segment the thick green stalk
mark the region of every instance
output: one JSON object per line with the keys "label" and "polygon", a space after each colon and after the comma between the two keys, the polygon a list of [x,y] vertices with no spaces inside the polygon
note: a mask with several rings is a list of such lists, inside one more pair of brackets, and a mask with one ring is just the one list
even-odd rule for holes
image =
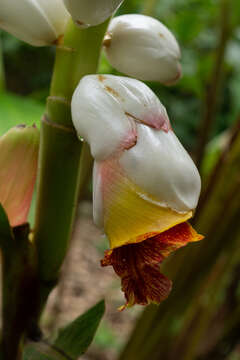
{"label": "thick green stalk", "polygon": [[72,125],[70,103],[73,92],[79,81],[85,74],[96,73],[98,65],[102,41],[107,26],[107,22],[96,27],[81,30],[70,21],[63,43],[58,46],[50,94],[47,103],[47,113],[42,122],[40,152],[40,161],[37,194],[37,203],[35,220],[34,235],[38,256],[38,270],[41,286],[42,306],[45,302],[48,294],[58,279],[59,270],[66,254],[72,230],[72,226],[76,208],[78,191],[81,145]]}
{"label": "thick green stalk", "polygon": [[[52,81],[50,95],[56,97],[63,97],[65,100],[70,101],[74,90],[82,77],[88,74],[96,73],[98,67],[100,51],[101,50],[102,42],[108,23],[108,21],[98,26],[88,28],[88,29],[78,29],[72,21],[69,24],[62,44],[58,46],[57,50],[56,59]],[[56,122],[60,122],[59,118]]]}
{"label": "thick green stalk", "polygon": [[46,118],[42,121],[41,133],[40,172],[40,178],[38,192],[38,201],[37,214],[35,226],[35,238],[38,252],[39,266],[39,273],[41,280],[48,282],[56,280],[58,272],[67,251],[68,241],[71,234],[71,227],[76,204],[76,188],[78,181],[78,171],[80,159],[81,144],[78,139],[73,129],[58,127]]}

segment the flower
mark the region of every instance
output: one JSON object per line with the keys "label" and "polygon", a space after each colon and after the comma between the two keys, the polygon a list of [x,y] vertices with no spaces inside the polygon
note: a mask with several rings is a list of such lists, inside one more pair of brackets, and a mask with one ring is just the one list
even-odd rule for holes
{"label": "flower", "polygon": [[11,0],[1,0],[0,5],[0,27],[20,39],[34,46],[41,46],[50,45],[56,43],[60,37],[64,34],[66,24],[70,16],[65,7],[62,0],[23,0],[19,1]]}
{"label": "flower", "polygon": [[78,26],[85,28],[90,26],[94,26],[102,23],[110,17],[117,9],[121,4],[124,0],[90,0],[92,1],[86,0],[64,0],[65,5],[69,11],[73,18],[73,19]]}
{"label": "flower", "polygon": [[164,84],[171,84],[176,82],[181,76],[181,66],[179,62],[181,56],[179,46],[173,34],[159,21],[151,17],[143,15],[132,14],[128,15],[124,15],[113,18],[109,26],[107,34],[104,41],[104,48],[108,59],[111,65],[119,71],[127,75],[141,80],[152,81],[158,81]]}
{"label": "flower", "polygon": [[166,110],[154,93],[143,83],[134,79],[109,75],[88,75],[81,80],[74,94],[72,102],[72,111],[73,121],[78,134],[90,144],[91,152],[95,160],[94,166],[93,193],[94,221],[97,225],[103,228],[110,242],[110,248],[102,261],[102,266],[112,265],[115,271],[122,278],[122,286],[126,299],[126,306],[137,304],[159,303],[168,296],[171,289],[171,281],[159,272],[159,264],[173,251],[193,241],[202,239],[186,220],[191,218],[196,207],[200,191],[200,176],[192,160],[178,140],[171,128]]}
{"label": "flower", "polygon": [[24,127],[26,126],[16,126],[10,130],[0,138],[0,202],[7,214],[12,227],[20,225],[26,222],[31,203],[33,191],[36,179],[39,143],[39,130],[34,126]]}

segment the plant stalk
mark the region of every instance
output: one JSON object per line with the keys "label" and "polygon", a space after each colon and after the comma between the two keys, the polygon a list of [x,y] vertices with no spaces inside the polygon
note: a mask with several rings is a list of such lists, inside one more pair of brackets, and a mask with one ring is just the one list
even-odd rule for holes
{"label": "plant stalk", "polygon": [[65,257],[71,235],[77,202],[79,180],[80,158],[82,144],[79,140],[72,125],[70,103],[75,88],[82,77],[87,74],[96,73],[99,60],[102,41],[108,22],[102,24],[98,26],[81,30],[70,20],[63,42],[57,47],[56,58],[51,87],[50,95],[47,101],[47,112],[43,119],[41,129],[40,158],[37,191],[37,202],[35,218],[34,239],[36,245],[38,258],[38,275],[40,282],[41,304],[39,311],[39,315],[47,299],[48,295],[57,282],[60,268]]}

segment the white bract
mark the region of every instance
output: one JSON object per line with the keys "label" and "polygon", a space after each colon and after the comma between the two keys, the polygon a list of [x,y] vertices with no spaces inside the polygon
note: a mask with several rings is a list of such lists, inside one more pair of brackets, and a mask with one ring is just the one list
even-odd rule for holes
{"label": "white bract", "polygon": [[181,76],[181,66],[179,62],[181,56],[179,46],[173,34],[159,21],[149,16],[133,14],[114,17],[110,23],[106,37],[104,42],[106,55],[111,65],[119,71],[132,77],[146,81],[158,81],[165,84],[171,84],[176,82]]}
{"label": "white bract", "polygon": [[93,157],[98,160],[104,160],[115,152],[121,147],[126,147],[131,145],[131,141],[135,141],[135,135],[137,123],[146,123],[153,127],[160,128],[165,126],[167,130],[169,126],[166,110],[152,91],[143,83],[139,81],[125,77],[117,77],[109,75],[88,75],[83,78],[75,91],[72,102],[72,107],[73,119],[77,132],[87,140],[91,147]]}
{"label": "white bract", "polygon": [[70,16],[65,7],[62,0],[0,0],[0,27],[20,39],[34,46],[41,46],[50,45],[56,42],[60,36],[64,34],[66,24]]}
{"label": "white bract", "polygon": [[78,26],[83,27],[94,26],[102,23],[114,13],[123,1],[124,0],[64,0],[65,5],[71,14],[73,19]]}

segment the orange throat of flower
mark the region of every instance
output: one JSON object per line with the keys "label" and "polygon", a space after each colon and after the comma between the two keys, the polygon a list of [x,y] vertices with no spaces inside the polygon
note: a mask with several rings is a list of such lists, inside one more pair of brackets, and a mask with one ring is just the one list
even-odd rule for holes
{"label": "orange throat of flower", "polygon": [[105,256],[101,263],[102,266],[112,265],[115,271],[122,281],[122,290],[125,294],[126,304],[121,307],[120,310],[130,307],[136,304],[145,305],[152,303],[158,304],[168,297],[172,287],[172,282],[160,272],[160,265],[165,258],[172,252],[192,242],[201,240],[203,236],[199,235],[191,226],[188,222],[183,222],[166,231],[153,236],[146,239],[143,235],[143,242],[124,245],[105,252]]}

